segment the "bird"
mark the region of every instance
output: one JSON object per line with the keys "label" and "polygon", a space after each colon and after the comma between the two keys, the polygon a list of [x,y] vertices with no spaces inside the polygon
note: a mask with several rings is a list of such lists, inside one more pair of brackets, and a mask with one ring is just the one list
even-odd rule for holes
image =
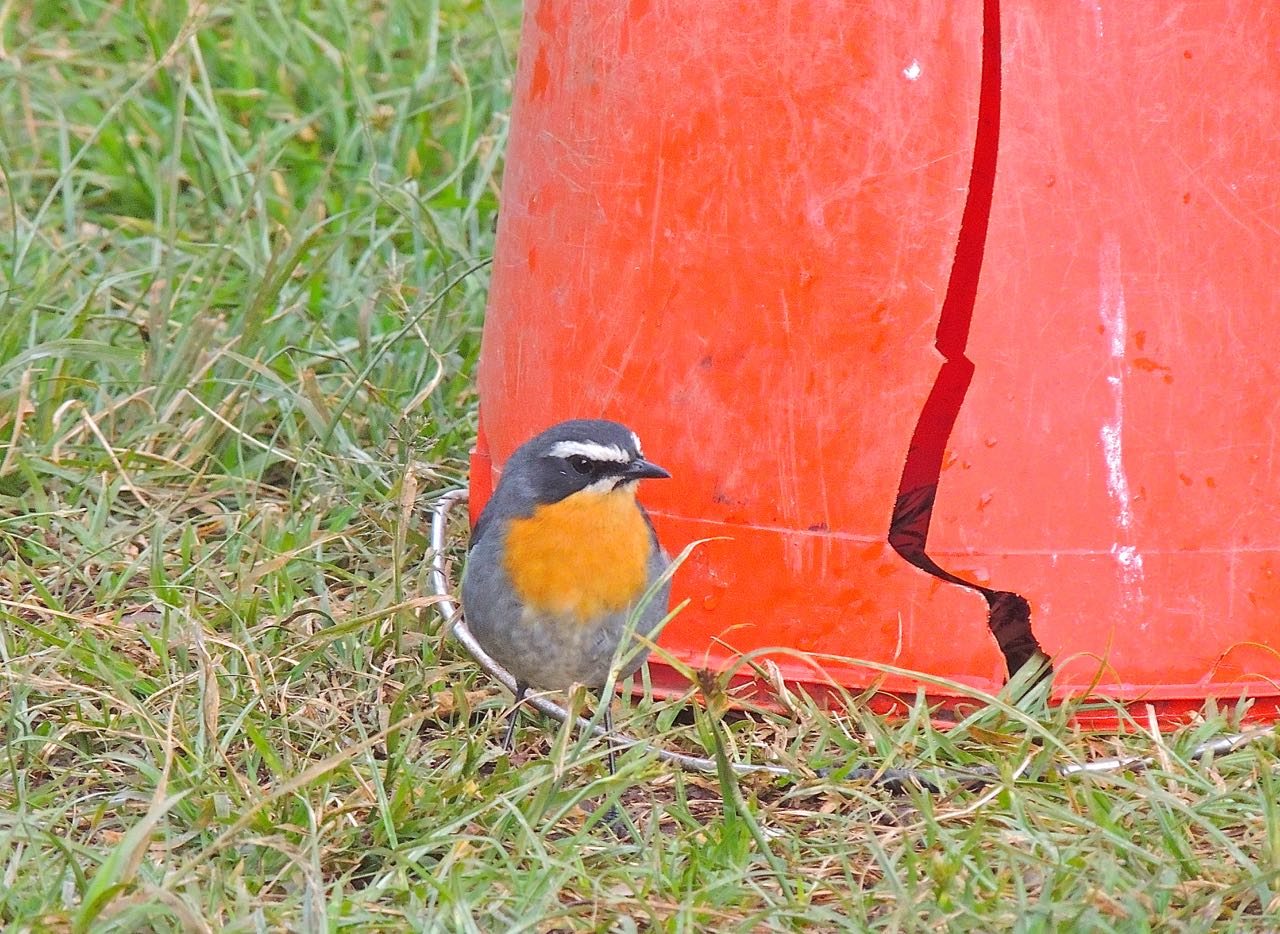
{"label": "bird", "polygon": [[[644,458],[638,434],[618,422],[598,419],[575,419],[556,423],[519,446],[506,461],[498,485],[474,526],[461,583],[462,616],[479,645],[516,679],[516,695],[502,744],[511,751],[521,703],[530,689],[561,691],[577,683],[598,691],[606,684],[615,656],[622,650],[621,679],[636,672],[649,652],[634,636],[647,636],[667,616],[670,594],[669,555],[662,547],[650,518],[636,497],[640,480],[671,478],[668,471]],[[613,732],[606,698],[602,726]],[[609,771],[615,771],[613,748],[609,746]],[[621,647],[630,624],[633,639]]]}

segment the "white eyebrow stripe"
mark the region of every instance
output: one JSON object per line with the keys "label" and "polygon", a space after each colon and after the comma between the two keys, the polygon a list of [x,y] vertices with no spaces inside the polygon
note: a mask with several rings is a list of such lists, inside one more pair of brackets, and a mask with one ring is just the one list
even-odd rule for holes
{"label": "white eyebrow stripe", "polygon": [[603,462],[628,463],[631,459],[631,455],[620,447],[616,445],[609,445],[586,441],[577,441],[568,440],[558,442],[549,449],[548,456],[565,458],[573,456],[582,456],[594,461]]}
{"label": "white eyebrow stripe", "polygon": [[630,434],[634,444],[637,455],[643,457],[643,452],[639,436],[633,431]]}

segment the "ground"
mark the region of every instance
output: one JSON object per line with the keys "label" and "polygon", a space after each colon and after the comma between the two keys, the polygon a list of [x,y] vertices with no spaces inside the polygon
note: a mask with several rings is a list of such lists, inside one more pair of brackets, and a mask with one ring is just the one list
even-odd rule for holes
{"label": "ground", "polygon": [[[615,708],[623,729],[696,754],[791,765],[796,780],[681,774],[640,750],[625,755],[617,778],[605,776],[600,746],[527,720],[513,758],[497,748],[508,698],[444,635],[426,586],[428,504],[462,483],[475,426],[474,374],[498,202],[519,12],[512,0],[225,0],[67,0],[63,3],[0,3],[0,726],[0,921],[11,930],[660,930],[885,929],[1149,930],[1274,929],[1280,906],[1280,764],[1275,736],[1215,759],[1189,756],[1200,741],[1236,728],[1236,709],[1208,709],[1189,726],[1160,732],[1139,712],[1122,739],[1085,735],[1032,691],[980,707],[960,724],[934,724],[923,707],[889,720],[852,701],[846,714],[826,713],[798,698],[783,712],[726,713],[713,678],[708,705],[642,700]],[[900,792],[812,769],[855,762],[929,770],[992,767],[993,783]],[[1152,769],[1061,778],[1052,765],[1125,750],[1152,754]],[[632,826],[618,835],[600,820],[609,801],[620,801]]]}

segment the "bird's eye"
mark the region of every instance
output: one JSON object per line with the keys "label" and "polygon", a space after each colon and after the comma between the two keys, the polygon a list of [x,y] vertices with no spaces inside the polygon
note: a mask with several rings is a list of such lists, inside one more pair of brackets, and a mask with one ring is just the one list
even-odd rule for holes
{"label": "bird's eye", "polygon": [[590,459],[582,455],[574,455],[568,458],[569,463],[578,474],[589,474],[592,470],[593,464]]}

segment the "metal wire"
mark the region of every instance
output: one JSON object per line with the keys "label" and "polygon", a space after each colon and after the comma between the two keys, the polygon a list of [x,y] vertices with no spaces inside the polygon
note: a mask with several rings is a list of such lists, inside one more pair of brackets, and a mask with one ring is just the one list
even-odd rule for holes
{"label": "metal wire", "polygon": [[[446,625],[486,673],[515,693],[516,679],[487,653],[471,633],[454,600],[445,562],[447,520],[452,509],[469,498],[466,489],[455,489],[444,494],[432,505],[431,546],[431,578],[437,605]],[[1001,780],[994,769],[977,769],[970,771],[854,768],[847,771],[832,769],[817,770],[816,775],[838,774],[847,779],[865,780],[895,788],[910,784],[937,792],[936,780],[943,775],[962,783],[990,783]],[[641,747],[652,752],[662,761],[686,771],[714,774],[718,769],[715,760],[674,751],[620,733],[607,731],[603,725],[579,716],[574,720],[579,729],[607,738],[617,747]],[[1052,765],[1051,772],[1062,777],[1090,773],[1143,770],[1158,763],[1154,755],[1107,758]],[[1272,727],[1261,727],[1247,732],[1230,734],[1202,743],[1193,750],[1192,757],[1198,759],[1210,753],[1215,756],[1234,751],[1270,733]],[[795,770],[781,765],[731,762],[730,766],[739,777],[762,774],[799,779],[805,777]],[[569,712],[544,695],[528,694],[525,703],[563,724],[570,718]]]}
{"label": "metal wire", "polygon": [[[1140,771],[1158,764],[1156,756],[1134,756],[1130,757],[1111,757],[1076,763],[1058,764],[1054,765],[1054,772],[1062,777],[1086,773],[1102,773],[1116,771]],[[1270,733],[1273,728],[1266,726],[1240,733],[1228,734],[1199,744],[1192,752],[1191,758],[1198,759],[1208,754],[1216,756],[1231,752],[1243,747]]]}

